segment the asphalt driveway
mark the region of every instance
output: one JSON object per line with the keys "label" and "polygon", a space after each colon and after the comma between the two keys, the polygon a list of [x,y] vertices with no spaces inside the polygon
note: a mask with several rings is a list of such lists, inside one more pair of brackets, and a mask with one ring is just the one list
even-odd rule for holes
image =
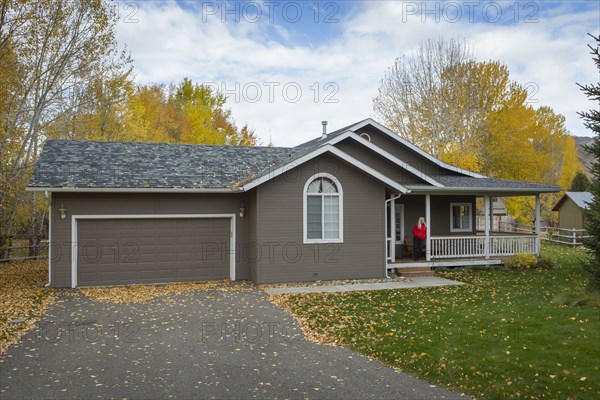
{"label": "asphalt driveway", "polygon": [[304,339],[298,327],[288,314],[268,301],[266,294],[258,290],[236,292],[215,291],[179,293],[155,299],[145,304],[108,304],[65,292],[49,310],[35,329],[0,357],[0,398],[144,398],[234,398],[411,399],[461,398],[458,394],[448,391],[394,370],[349,350],[315,344]]}

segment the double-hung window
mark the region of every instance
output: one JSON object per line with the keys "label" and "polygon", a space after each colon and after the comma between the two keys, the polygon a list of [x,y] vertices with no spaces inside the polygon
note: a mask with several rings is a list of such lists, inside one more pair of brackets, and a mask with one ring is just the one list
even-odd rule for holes
{"label": "double-hung window", "polygon": [[343,199],[341,186],[334,176],[327,174],[317,174],[309,179],[305,185],[304,194],[304,243],[332,242],[342,242],[343,238]]}
{"label": "double-hung window", "polygon": [[450,203],[450,232],[468,232],[472,231],[472,203]]}

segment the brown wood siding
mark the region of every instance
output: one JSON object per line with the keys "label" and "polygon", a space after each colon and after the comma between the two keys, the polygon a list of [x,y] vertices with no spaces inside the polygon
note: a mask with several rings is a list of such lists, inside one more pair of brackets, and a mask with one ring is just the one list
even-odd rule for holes
{"label": "brown wood siding", "polygon": [[367,133],[370,137],[372,143],[384,149],[391,154],[422,172],[428,175],[458,175],[457,173],[441,168],[440,166],[398,142],[388,137],[387,135],[367,126],[358,130],[357,133]]}
{"label": "brown wood siding", "polygon": [[258,281],[257,258],[258,260],[258,249],[257,245],[258,241],[258,220],[259,216],[258,209],[258,196],[257,198],[258,189],[253,189],[248,194],[249,203],[247,206],[248,228],[248,242],[244,248],[242,248],[238,258],[243,258],[247,261],[249,269],[249,278],[254,281]]}
{"label": "brown wood siding", "polygon": [[[397,198],[396,203],[404,204],[404,230],[405,236],[412,235],[412,230],[413,226],[417,223],[419,217],[425,217],[425,196],[417,195],[402,195],[398,200]],[[430,221],[426,221],[427,225],[430,226]]]}
{"label": "brown wood siding", "polygon": [[[384,210],[385,190],[384,186],[349,164],[329,155],[322,155],[258,187],[259,223],[259,245],[262,251],[259,260],[258,283],[264,283],[342,279],[383,278],[385,273]],[[342,186],[344,223],[343,230],[344,243],[316,244],[303,244],[303,188],[308,179],[318,172],[327,172],[336,177]]]}
{"label": "brown wood siding", "polygon": [[565,229],[584,229],[585,226],[583,214],[582,210],[570,198],[566,198],[560,206],[559,209],[559,227]]}
{"label": "brown wood siding", "polygon": [[[247,218],[240,218],[238,214],[242,203],[249,209],[253,208],[245,194],[129,194],[107,193],[65,193],[57,192],[52,194],[52,261],[51,278],[52,286],[59,287],[71,287],[71,215],[153,214],[236,214],[236,239],[238,248],[247,244],[249,223]],[[249,279],[249,265],[245,257],[238,257],[236,264],[236,279]],[[63,204],[68,216],[65,220],[61,220],[59,209]]]}
{"label": "brown wood siding", "polygon": [[402,184],[422,184],[426,182],[388,160],[350,139],[347,139],[335,145],[343,151],[386,176]]}

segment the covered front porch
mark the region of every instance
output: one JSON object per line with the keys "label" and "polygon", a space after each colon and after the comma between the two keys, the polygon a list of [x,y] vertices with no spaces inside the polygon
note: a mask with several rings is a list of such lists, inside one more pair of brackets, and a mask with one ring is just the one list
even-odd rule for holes
{"label": "covered front porch", "polygon": [[[502,264],[502,258],[521,253],[539,255],[540,247],[540,195],[535,193],[535,232],[531,234],[510,234],[494,231],[492,208],[492,195],[484,194],[483,196],[471,195],[472,200],[468,202],[457,194],[441,195],[426,194],[418,197],[423,199],[424,207],[417,207],[418,211],[408,212],[408,206],[415,207],[414,201],[407,201],[405,196],[390,194],[386,202],[386,264],[388,269],[430,267],[443,267],[477,265],[493,265]],[[428,227],[423,256],[415,260],[412,253],[412,228],[416,222],[415,216],[422,210]],[[484,229],[480,231],[475,230],[475,200],[478,197],[483,199],[484,217]],[[444,218],[445,213],[449,213],[448,219]],[[432,209],[432,201],[437,208]],[[414,221],[410,219],[404,220],[409,215]]]}

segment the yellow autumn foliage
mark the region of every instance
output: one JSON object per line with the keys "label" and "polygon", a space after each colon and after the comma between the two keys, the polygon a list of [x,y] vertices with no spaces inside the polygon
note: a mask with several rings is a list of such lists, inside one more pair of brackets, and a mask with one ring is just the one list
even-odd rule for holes
{"label": "yellow autumn foliage", "polygon": [[467,151],[459,149],[455,149],[445,153],[440,156],[441,161],[446,163],[452,165],[475,172],[480,172],[480,162],[479,158],[475,153],[471,151]]}
{"label": "yellow autumn foliage", "polygon": [[[554,113],[549,107],[541,107],[537,110],[528,105],[522,104],[501,109],[489,115],[486,122],[489,135],[485,145],[486,151],[482,171],[490,177],[559,186],[565,188],[575,175],[582,167],[578,159],[574,139],[569,135],[564,125],[564,117]],[[531,195],[523,197],[507,197],[505,201],[509,214],[525,224],[534,222],[535,200]],[[541,198],[542,218],[547,221],[553,221],[556,217],[551,209],[557,200],[559,194],[543,194]]]}
{"label": "yellow autumn foliage", "polygon": [[[382,80],[378,95],[373,102],[375,111],[389,127],[401,136],[447,163],[495,178],[567,187],[575,175],[582,167],[578,159],[576,144],[565,128],[565,118],[547,107],[534,108],[530,103],[531,97],[525,86],[511,80],[507,66],[498,61],[477,62],[462,42],[441,40],[424,42],[412,57],[398,58]],[[529,223],[533,221],[535,204],[532,196],[505,198],[509,213],[520,221]],[[545,221],[557,218],[550,210],[557,198],[556,194],[542,195],[542,215]]]}

